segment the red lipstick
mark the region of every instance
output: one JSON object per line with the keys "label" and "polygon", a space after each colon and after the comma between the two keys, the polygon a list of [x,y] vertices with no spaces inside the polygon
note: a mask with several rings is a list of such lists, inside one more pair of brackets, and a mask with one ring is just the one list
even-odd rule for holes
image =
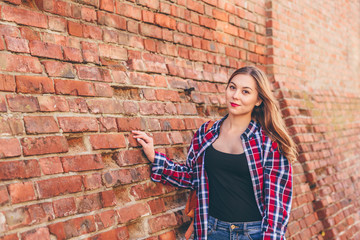
{"label": "red lipstick", "polygon": [[232,103],[230,103],[232,107],[236,107],[240,105],[230,102]]}

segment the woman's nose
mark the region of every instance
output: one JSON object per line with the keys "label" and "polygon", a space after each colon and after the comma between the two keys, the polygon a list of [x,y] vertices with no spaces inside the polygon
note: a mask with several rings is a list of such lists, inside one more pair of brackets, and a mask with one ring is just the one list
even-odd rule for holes
{"label": "woman's nose", "polygon": [[232,97],[235,99],[239,99],[240,95],[240,91],[236,91],[234,92]]}

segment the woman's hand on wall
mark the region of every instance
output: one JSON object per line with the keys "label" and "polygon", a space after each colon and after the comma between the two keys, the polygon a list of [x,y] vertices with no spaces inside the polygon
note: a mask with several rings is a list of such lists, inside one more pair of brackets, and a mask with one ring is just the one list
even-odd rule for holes
{"label": "woman's hand on wall", "polygon": [[142,145],[144,153],[151,162],[154,162],[155,155],[153,138],[149,136],[144,132],[142,131],[132,130],[132,133],[136,135],[132,136]]}

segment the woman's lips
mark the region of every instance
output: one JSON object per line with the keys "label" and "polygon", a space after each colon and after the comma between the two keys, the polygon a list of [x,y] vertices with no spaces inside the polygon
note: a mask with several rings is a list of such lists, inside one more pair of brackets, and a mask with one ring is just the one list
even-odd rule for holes
{"label": "woman's lips", "polygon": [[230,103],[232,107],[236,107],[240,105],[230,102],[232,103]]}

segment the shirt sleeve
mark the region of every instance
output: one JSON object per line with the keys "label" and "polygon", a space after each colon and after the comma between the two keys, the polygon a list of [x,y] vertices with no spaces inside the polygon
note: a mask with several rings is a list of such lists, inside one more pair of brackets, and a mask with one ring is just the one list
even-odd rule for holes
{"label": "shirt sleeve", "polygon": [[276,143],[272,143],[273,146],[265,160],[264,169],[264,183],[265,205],[265,218],[267,225],[266,230],[263,235],[263,240],[285,240],[285,234],[290,215],[292,199],[292,168],[290,163],[284,155],[280,153]]}
{"label": "shirt sleeve", "polygon": [[204,124],[197,130],[192,139],[191,144],[188,150],[186,164],[182,164],[176,163],[169,159],[165,154],[155,151],[155,158],[151,170],[151,179],[156,182],[160,182],[164,184],[170,184],[177,187],[189,188],[193,188],[196,177],[194,175],[193,166],[196,156],[195,152],[199,147],[199,136]]}

